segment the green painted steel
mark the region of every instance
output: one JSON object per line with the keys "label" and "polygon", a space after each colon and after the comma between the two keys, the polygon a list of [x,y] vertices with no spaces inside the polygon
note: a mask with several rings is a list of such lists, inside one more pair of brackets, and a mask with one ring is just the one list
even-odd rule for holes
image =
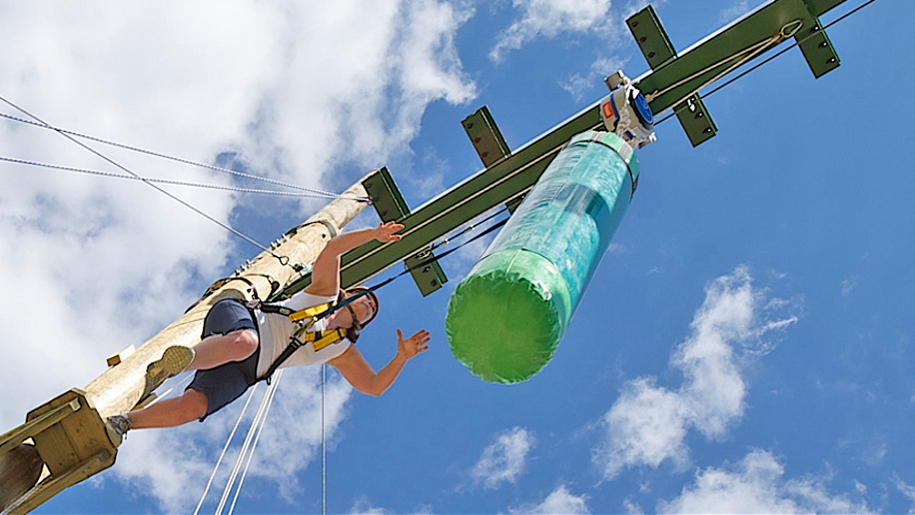
{"label": "green painted steel", "polygon": [[[651,110],[657,114],[677,105],[703,87],[709,81],[734,65],[738,61],[732,59],[735,55],[776,35],[784,28],[799,25],[797,35],[804,37],[815,27],[819,26],[817,16],[839,5],[845,0],[822,0],[807,2],[803,0],[775,0],[757,9],[747,16],[727,26],[648,73],[633,80],[645,96],[668,90],[650,101]],[[770,51],[778,44],[773,44],[762,53]]]}
{"label": "green painted steel", "polygon": [[[405,226],[403,239],[395,244],[369,243],[343,256],[341,281],[345,287],[363,282],[401,261],[422,251],[432,242],[495,207],[521,197],[533,186],[562,146],[575,134],[602,126],[598,104],[595,103],[513,152],[510,156],[477,173],[465,181],[428,202],[400,220]],[[709,38],[678,54],[676,58],[634,80],[644,92],[661,91],[698,73],[699,75],[649,102],[653,113],[658,114],[683,102],[693,90],[728,66],[722,65],[699,73],[719,61],[735,54],[777,32],[791,20],[804,19],[802,32],[811,29],[817,17],[845,0],[774,0],[742,19],[722,29]],[[311,282],[307,275],[286,286],[283,293],[290,294],[302,289]]]}
{"label": "green painted steel", "polygon": [[593,274],[628,206],[638,178],[637,160],[625,142],[615,135],[604,132],[588,131],[573,138],[553,162],[479,261],[456,289],[450,300],[446,320],[446,332],[453,355],[475,374],[487,381],[509,384],[529,379],[550,361]]}

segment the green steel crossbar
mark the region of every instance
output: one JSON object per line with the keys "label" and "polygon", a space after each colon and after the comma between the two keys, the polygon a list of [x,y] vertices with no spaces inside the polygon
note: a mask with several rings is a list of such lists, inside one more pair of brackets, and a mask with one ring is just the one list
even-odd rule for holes
{"label": "green steel crossbar", "polygon": [[846,0],[776,0],[762,6],[663,63],[657,68],[634,80],[644,94],[649,95],[653,92],[665,90],[689,77],[696,76],[649,101],[653,113],[660,113],[678,104],[698,91],[708,81],[724,71],[732,64],[727,59],[777,34],[786,26],[792,28],[795,22],[800,23],[795,37],[801,39],[821,30],[818,16],[839,5]]}
{"label": "green steel crossbar", "polygon": [[[342,259],[341,282],[344,288],[361,283],[403,260],[417,257],[433,242],[489,210],[502,204],[514,205],[536,182],[552,160],[571,137],[578,133],[602,126],[597,102],[512,153],[498,139],[500,134],[488,113],[479,111],[465,119],[465,128],[488,167],[412,212],[400,201],[386,200],[388,217],[404,224],[401,241],[385,244],[371,242],[344,255]],[[639,41],[640,47],[654,68],[634,81],[645,95],[656,93],[650,101],[651,111],[656,114],[682,105],[691,112],[678,117],[695,145],[713,136],[716,129],[697,93],[705,86],[741,65],[769,51],[787,38],[762,46],[763,42],[789,27],[816,77],[838,66],[838,61],[817,17],[840,4],[845,0],[773,0],[678,54],[674,50],[653,10],[647,19],[642,12],[635,14],[653,25],[640,34],[629,24],[638,42],[640,35],[662,37],[653,42]],[[310,284],[310,276],[304,276],[287,285],[282,293],[291,295]],[[488,129],[476,137],[466,123],[480,118],[486,122]],[[748,49],[763,48],[746,59],[736,58]],[[489,146],[501,147],[490,164]],[[402,198],[395,188],[390,193],[393,199]],[[649,56],[653,49],[659,54]]]}

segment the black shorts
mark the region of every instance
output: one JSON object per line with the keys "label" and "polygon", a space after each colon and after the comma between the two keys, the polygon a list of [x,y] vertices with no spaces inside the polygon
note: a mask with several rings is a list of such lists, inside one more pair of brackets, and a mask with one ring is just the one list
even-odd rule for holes
{"label": "black shorts", "polygon": [[[257,382],[257,366],[260,344],[253,355],[242,361],[227,363],[211,369],[197,371],[193,380],[187,387],[203,394],[207,399],[208,406],[207,411],[200,421],[227,405],[239,397],[252,385]],[[247,329],[258,333],[257,326],[249,309],[239,301],[232,299],[222,299],[214,304],[205,318],[202,338],[214,335],[223,335],[242,329]]]}

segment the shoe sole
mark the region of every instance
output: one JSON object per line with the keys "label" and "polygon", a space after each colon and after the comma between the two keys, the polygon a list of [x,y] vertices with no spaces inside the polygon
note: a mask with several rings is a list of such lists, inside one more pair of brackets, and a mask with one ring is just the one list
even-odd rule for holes
{"label": "shoe sole", "polygon": [[171,346],[166,349],[160,359],[152,363],[147,367],[146,378],[146,385],[144,393],[140,399],[144,398],[168,379],[182,372],[190,364],[193,359],[195,354],[192,348],[182,346]]}

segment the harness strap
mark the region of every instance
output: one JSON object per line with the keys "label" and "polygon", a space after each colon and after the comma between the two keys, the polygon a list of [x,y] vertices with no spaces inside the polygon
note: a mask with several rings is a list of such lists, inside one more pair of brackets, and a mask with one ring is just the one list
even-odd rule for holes
{"label": "harness strap", "polygon": [[299,326],[290,338],[290,342],[280,355],[273,362],[265,373],[264,378],[269,383],[274,372],[300,348],[306,344],[311,343],[313,350],[317,352],[328,346],[342,341],[347,335],[347,329],[338,328],[333,330],[317,331],[309,331],[316,321],[326,316],[332,311],[336,301],[326,303],[299,310],[294,310],[288,307],[276,304],[266,303],[255,300],[246,304],[251,309],[257,309],[265,313],[272,313],[286,316]]}
{"label": "harness strap", "polygon": [[323,331],[313,331],[304,333],[304,343],[312,343],[313,350],[317,352],[330,345],[340,341],[346,337],[346,329],[339,329]]}
{"label": "harness strap", "polygon": [[336,301],[322,304],[310,307],[300,310],[294,310],[291,308],[277,304],[260,302],[256,300],[248,303],[248,308],[257,309],[265,313],[279,314],[289,317],[292,322],[298,322],[308,318],[314,318],[323,313],[331,309],[336,303]]}

